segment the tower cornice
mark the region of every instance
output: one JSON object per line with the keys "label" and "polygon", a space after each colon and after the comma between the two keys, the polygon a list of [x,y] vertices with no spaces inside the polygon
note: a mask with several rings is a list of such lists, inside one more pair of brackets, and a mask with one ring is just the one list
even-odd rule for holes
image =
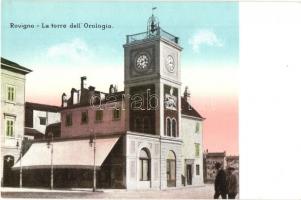
{"label": "tower cornice", "polygon": [[161,29],[160,29],[161,31],[165,33],[166,34],[160,34],[149,37],[147,37],[147,32],[140,33],[132,35],[127,35],[127,43],[122,46],[125,47],[129,47],[138,45],[143,44],[152,43],[156,41],[160,41],[165,43],[181,51],[183,49],[179,44],[179,38],[170,34],[167,32]]}

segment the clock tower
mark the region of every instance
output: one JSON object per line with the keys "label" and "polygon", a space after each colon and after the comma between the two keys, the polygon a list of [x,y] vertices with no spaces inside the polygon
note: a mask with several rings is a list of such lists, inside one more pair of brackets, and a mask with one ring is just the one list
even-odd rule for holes
{"label": "clock tower", "polygon": [[[125,64],[124,78],[125,82],[125,91],[127,102],[126,108],[128,112],[127,130],[132,131],[154,134],[155,135],[179,137],[179,124],[181,103],[180,96],[180,89],[181,85],[180,78],[180,53],[182,49],[179,45],[179,39],[165,31],[159,25],[158,19],[153,15],[148,19],[147,32],[131,35],[127,35],[127,41],[124,46]],[[171,123],[170,128],[166,121],[170,119]],[[174,122],[174,128],[172,125]]]}
{"label": "clock tower", "polygon": [[[181,155],[182,141],[180,132],[181,128],[181,99],[180,54],[182,49],[179,45],[179,38],[163,30],[159,25],[158,19],[153,14],[148,20],[146,32],[131,35],[127,35],[126,44],[124,44],[124,74],[126,121],[126,139],[127,175],[127,188],[149,188],[147,187],[160,188],[173,187],[181,185],[181,166],[182,168]],[[151,158],[149,182],[141,181],[139,154],[142,150],[146,150]]]}

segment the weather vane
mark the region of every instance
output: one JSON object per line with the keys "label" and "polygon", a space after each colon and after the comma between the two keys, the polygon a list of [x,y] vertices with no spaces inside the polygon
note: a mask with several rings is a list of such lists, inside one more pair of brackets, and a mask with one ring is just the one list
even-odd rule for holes
{"label": "weather vane", "polygon": [[154,11],[154,10],[158,9],[156,8],[158,7],[152,7],[152,16]]}
{"label": "weather vane", "polygon": [[159,27],[159,23],[157,18],[154,15],[154,10],[158,9],[156,8],[158,7],[152,7],[152,14],[148,21],[148,25],[147,30],[149,36],[153,35],[157,31]]}

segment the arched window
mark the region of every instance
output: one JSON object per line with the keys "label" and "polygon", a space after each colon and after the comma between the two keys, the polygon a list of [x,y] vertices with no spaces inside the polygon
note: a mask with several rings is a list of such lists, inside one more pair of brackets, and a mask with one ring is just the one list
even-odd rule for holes
{"label": "arched window", "polygon": [[168,117],[167,116],[166,123],[166,134],[167,136],[171,136],[171,119]]}
{"label": "arched window", "polygon": [[140,167],[139,165],[140,171],[140,181],[149,181],[150,179],[150,170],[151,172],[150,165],[150,157],[146,148],[144,148],[140,151],[139,158],[140,163],[139,161]]}
{"label": "arched window", "polygon": [[172,119],[172,135],[173,137],[177,137],[177,126],[176,119]]}

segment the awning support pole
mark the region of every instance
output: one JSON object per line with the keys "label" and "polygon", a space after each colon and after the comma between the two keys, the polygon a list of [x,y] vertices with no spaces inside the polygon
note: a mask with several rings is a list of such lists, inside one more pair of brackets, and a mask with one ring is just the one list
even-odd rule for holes
{"label": "awning support pole", "polygon": [[20,145],[18,140],[16,145],[17,151],[20,146],[20,164],[19,179],[19,187],[22,188],[22,150],[23,140],[24,139],[20,138]]}
{"label": "awning support pole", "polygon": [[22,187],[22,149],[20,152],[20,180],[18,181],[20,181],[19,185],[21,189]]}
{"label": "awning support pole", "polygon": [[91,191],[95,192],[96,190],[96,164],[95,160],[96,154],[96,137],[95,133],[93,129],[91,129],[89,144],[91,148],[93,144],[93,190]]}
{"label": "awning support pole", "polygon": [[53,190],[53,178],[54,180],[53,172],[54,168],[53,170],[53,133],[51,132],[49,132],[48,137],[51,136],[51,142],[49,138],[48,139],[47,144],[47,148],[51,148],[51,170],[50,174],[51,172],[50,179],[50,189]]}
{"label": "awning support pole", "polygon": [[53,178],[54,180],[53,173],[53,136],[52,134],[52,138],[51,151],[51,188],[49,189],[53,190]]}
{"label": "awning support pole", "polygon": [[94,167],[93,171],[94,169],[93,174],[93,192],[97,191],[96,190],[96,165],[95,161],[96,151],[96,141],[95,132],[94,135]]}

